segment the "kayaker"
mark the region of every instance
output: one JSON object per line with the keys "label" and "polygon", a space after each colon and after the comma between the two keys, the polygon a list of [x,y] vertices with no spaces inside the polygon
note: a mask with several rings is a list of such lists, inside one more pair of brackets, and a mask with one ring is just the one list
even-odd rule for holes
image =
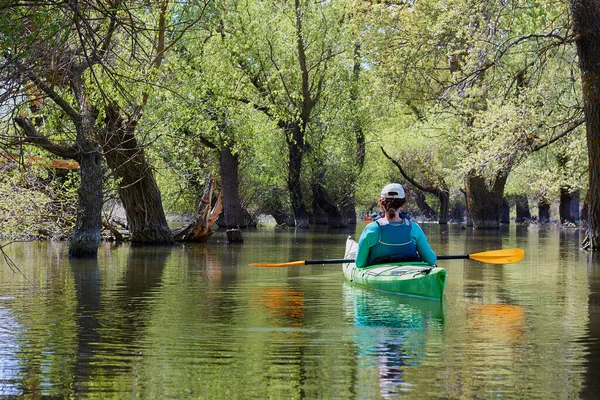
{"label": "kayaker", "polygon": [[359,240],[355,259],[357,268],[389,262],[422,260],[430,265],[435,265],[437,258],[420,226],[415,222],[411,221],[408,214],[400,212],[406,201],[404,189],[400,184],[392,183],[387,185],[382,189],[379,203],[385,214],[368,224],[363,231]]}

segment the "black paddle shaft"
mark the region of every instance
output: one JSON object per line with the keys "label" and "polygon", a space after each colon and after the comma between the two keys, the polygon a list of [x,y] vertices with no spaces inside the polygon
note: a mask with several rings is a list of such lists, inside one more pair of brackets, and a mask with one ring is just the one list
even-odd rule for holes
{"label": "black paddle shaft", "polygon": [[352,263],[356,260],[352,259],[326,259],[324,260],[305,260],[305,265],[320,264],[337,264],[348,263]]}
{"label": "black paddle shaft", "polygon": [[469,254],[464,254],[462,255],[443,255],[437,256],[437,259],[440,260],[460,259],[468,259],[470,258]]}
{"label": "black paddle shaft", "polygon": [[[326,259],[322,260],[305,260],[305,265],[328,264],[333,264],[352,263],[356,261],[353,259]],[[438,261],[439,260],[463,259],[470,259],[469,254],[464,254],[462,255],[443,255],[437,256]]]}

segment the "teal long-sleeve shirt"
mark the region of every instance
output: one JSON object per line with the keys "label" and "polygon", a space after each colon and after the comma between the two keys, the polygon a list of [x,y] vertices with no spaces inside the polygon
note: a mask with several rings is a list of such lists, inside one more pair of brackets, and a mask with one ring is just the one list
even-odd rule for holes
{"label": "teal long-sleeve shirt", "polygon": [[[374,246],[379,240],[379,225],[374,221],[367,225],[363,231],[359,239],[357,251],[355,259],[356,264],[359,268],[367,266],[367,264],[370,248]],[[430,265],[435,265],[437,258],[436,254],[431,248],[425,235],[420,226],[416,222],[411,222],[411,239],[416,245],[418,253],[422,260]],[[392,222],[389,224],[402,224],[402,222]]]}

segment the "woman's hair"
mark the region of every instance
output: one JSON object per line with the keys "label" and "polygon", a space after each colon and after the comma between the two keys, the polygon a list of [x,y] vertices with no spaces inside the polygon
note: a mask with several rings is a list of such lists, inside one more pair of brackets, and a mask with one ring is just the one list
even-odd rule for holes
{"label": "woman's hair", "polygon": [[406,200],[405,198],[386,198],[382,197],[379,201],[380,204],[383,208],[387,216],[391,218],[395,218],[395,211],[399,208],[405,204]]}

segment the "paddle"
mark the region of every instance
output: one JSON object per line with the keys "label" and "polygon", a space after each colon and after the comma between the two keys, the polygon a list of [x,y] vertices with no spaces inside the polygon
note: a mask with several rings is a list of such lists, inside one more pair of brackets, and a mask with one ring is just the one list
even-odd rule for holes
{"label": "paddle", "polygon": [[[437,257],[438,260],[459,259],[470,259],[492,264],[507,264],[519,262],[524,256],[524,250],[517,248],[513,248],[509,249],[505,249],[459,255],[441,255]],[[356,261],[353,259],[326,259],[322,260],[304,260],[281,263],[255,263],[249,264],[250,266],[274,268],[279,267],[298,266],[320,264],[333,264],[350,263]]]}

